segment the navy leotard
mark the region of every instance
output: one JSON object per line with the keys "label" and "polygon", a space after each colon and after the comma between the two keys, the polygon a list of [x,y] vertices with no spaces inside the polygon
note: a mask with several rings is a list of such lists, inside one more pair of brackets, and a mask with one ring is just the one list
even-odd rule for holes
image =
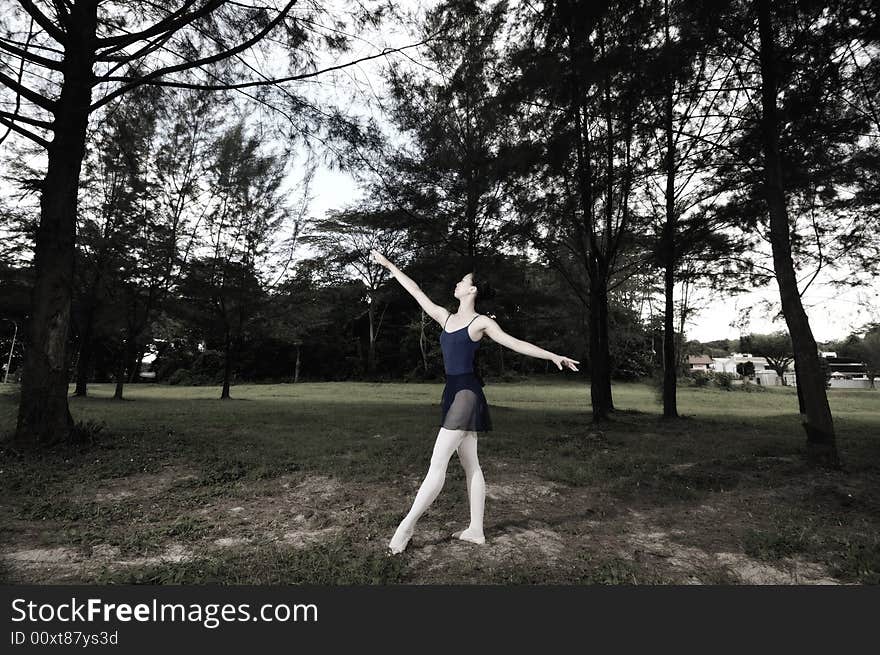
{"label": "navy leotard", "polygon": [[444,325],[440,338],[446,376],[441,405],[441,427],[480,432],[490,431],[492,427],[487,402],[482,390],[482,382],[474,371],[474,357],[481,342],[472,340],[469,335],[469,324],[453,332],[447,332]]}

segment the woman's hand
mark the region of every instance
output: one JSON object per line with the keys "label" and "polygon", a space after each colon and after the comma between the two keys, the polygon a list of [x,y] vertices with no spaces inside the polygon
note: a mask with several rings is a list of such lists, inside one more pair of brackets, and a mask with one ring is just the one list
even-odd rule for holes
{"label": "woman's hand", "polygon": [[388,268],[392,263],[375,249],[371,249],[371,254],[374,261],[384,267]]}
{"label": "woman's hand", "polygon": [[560,370],[562,370],[564,366],[574,371],[580,370],[574,365],[579,363],[579,361],[569,358],[557,355],[553,355],[552,361],[557,365]]}

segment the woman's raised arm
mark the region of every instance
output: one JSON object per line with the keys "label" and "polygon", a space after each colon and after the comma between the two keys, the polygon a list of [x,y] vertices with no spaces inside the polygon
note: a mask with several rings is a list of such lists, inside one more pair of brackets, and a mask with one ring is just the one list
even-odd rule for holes
{"label": "woman's raised arm", "polygon": [[402,272],[391,262],[377,251],[374,248],[371,252],[374,261],[385,267],[416,300],[425,312],[435,320],[442,325],[449,315],[449,311],[443,307],[435,304],[430,299],[420,288],[416,282]]}
{"label": "woman's raised arm", "polygon": [[484,333],[494,341],[521,354],[541,359],[547,359],[553,361],[561,371],[564,366],[574,371],[580,370],[575,366],[579,361],[552,353],[528,342],[516,338],[506,333],[493,318],[486,317],[483,319]]}

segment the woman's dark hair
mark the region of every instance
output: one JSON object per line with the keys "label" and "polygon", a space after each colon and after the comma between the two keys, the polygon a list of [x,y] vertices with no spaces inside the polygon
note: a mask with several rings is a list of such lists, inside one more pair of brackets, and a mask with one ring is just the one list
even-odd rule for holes
{"label": "woman's dark hair", "polygon": [[496,296],[496,290],[482,273],[472,269],[471,274],[473,286],[475,286],[477,290],[477,296],[476,301],[482,305]]}

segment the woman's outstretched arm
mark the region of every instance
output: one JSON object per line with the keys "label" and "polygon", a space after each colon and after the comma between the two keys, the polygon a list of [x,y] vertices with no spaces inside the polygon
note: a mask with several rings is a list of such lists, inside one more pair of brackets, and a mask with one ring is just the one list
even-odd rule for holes
{"label": "woman's outstretched arm", "polygon": [[484,327],[484,333],[494,341],[521,354],[541,359],[547,359],[553,361],[561,371],[565,367],[575,371],[579,370],[576,366],[579,361],[552,353],[528,342],[516,338],[506,333],[495,320],[487,317],[479,319]]}
{"label": "woman's outstretched arm", "polygon": [[373,260],[385,267],[416,300],[425,312],[435,320],[442,325],[449,315],[449,311],[443,307],[435,304],[430,299],[420,288],[417,283],[401,271],[385,257],[375,250],[371,250]]}

